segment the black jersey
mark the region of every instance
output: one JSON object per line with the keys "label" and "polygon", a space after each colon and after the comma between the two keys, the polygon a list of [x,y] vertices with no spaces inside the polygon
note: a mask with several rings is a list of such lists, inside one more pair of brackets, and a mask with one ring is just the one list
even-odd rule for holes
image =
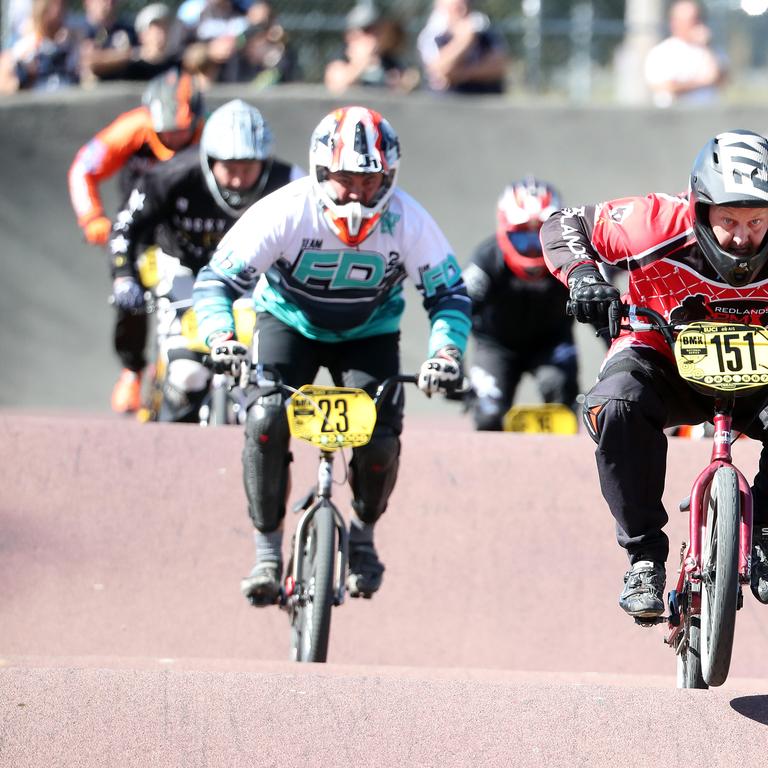
{"label": "black jersey", "polygon": [[473,304],[473,330],[475,334],[492,338],[511,349],[523,351],[541,349],[572,340],[573,319],[566,315],[566,303],[569,297],[567,288],[549,274],[545,274],[541,279],[523,279],[509,269],[494,235],[478,246],[464,272],[464,279]]}
{"label": "black jersey", "polygon": [[[220,207],[208,188],[200,160],[199,148],[193,147],[182,151],[166,162],[157,165],[144,174],[130,193],[123,209],[117,215],[110,242],[113,277],[136,275],[136,262],[143,243],[154,242],[170,255],[177,258],[195,274],[207,263],[220,240],[236,219]],[[267,175],[260,195],[265,196],[282,186],[302,172],[294,166],[276,159],[266,160],[262,173]]]}

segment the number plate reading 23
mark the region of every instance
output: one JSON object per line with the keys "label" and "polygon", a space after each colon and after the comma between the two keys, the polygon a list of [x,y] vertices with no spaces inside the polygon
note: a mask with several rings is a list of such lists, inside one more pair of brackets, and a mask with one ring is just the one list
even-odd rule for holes
{"label": "number plate reading 23", "polygon": [[364,445],[369,441],[376,422],[376,410],[374,402],[364,390],[352,388],[338,388],[310,385],[304,385],[288,400],[287,413],[291,435],[309,442],[318,447],[327,450]]}
{"label": "number plate reading 23", "polygon": [[675,356],[679,373],[683,378],[700,386],[727,392],[753,388],[768,385],[768,332],[760,326],[720,324],[703,322],[697,322],[685,326],[678,334],[675,346]]}

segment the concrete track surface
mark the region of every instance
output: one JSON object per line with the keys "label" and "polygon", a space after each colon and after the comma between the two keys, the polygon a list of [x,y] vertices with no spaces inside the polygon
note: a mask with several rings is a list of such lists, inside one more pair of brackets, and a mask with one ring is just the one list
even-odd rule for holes
{"label": "concrete track surface", "polygon": [[[74,766],[653,766],[683,761],[710,766],[762,766],[768,745],[768,611],[747,594],[738,621],[730,677],[723,687],[706,691],[675,691],[674,655],[663,643],[663,629],[638,629],[615,604],[625,564],[598,488],[590,441],[582,435],[568,438],[473,433],[465,423],[412,418],[406,423],[399,483],[377,530],[377,544],[387,568],[383,589],[372,601],[348,601],[334,612],[328,665],[289,664],[287,617],[276,609],[255,610],[239,596],[238,581],[251,565],[252,545],[240,477],[241,429],[139,424],[95,415],[42,415],[0,410],[0,584],[0,767]],[[706,442],[671,440],[666,502],[671,511],[709,455]],[[295,445],[294,497],[312,483],[316,459],[311,447]],[[685,516],[672,510],[670,572],[674,574],[678,545],[685,536]],[[736,460],[751,476],[757,464],[757,446],[742,440],[735,447]],[[338,498],[346,508],[349,493],[339,485]]]}

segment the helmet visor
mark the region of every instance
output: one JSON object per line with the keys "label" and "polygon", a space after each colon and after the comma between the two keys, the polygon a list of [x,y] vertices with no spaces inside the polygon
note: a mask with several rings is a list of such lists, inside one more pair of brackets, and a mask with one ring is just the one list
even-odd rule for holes
{"label": "helmet visor", "polygon": [[519,231],[508,231],[506,235],[509,242],[512,246],[520,255],[533,258],[541,256],[541,248],[538,230],[521,230]]}

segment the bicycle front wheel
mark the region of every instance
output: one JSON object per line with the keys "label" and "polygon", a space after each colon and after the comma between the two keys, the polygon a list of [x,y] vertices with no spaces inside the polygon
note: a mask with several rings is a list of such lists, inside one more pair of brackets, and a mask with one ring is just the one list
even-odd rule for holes
{"label": "bicycle front wheel", "polygon": [[677,687],[683,689],[707,689],[708,687],[702,675],[700,616],[686,616],[686,635],[683,641],[684,645],[679,651],[677,658]]}
{"label": "bicycle front wheel", "polygon": [[709,686],[721,686],[727,678],[731,659],[738,599],[738,553],[740,506],[738,477],[734,467],[722,467],[716,471],[711,485],[706,524],[703,531],[702,542],[701,642],[701,661],[703,678]]}
{"label": "bicycle front wheel", "polygon": [[300,662],[325,662],[327,657],[334,592],[334,570],[336,547],[336,530],[333,510],[329,503],[322,503],[315,512],[311,521],[307,527],[305,539],[300,545],[302,561],[302,584],[298,585],[299,595],[292,615],[292,657]]}
{"label": "bicycle front wheel", "polygon": [[212,388],[210,395],[210,407],[209,424],[212,426],[218,426],[227,425],[231,423],[229,416],[229,398],[226,386],[217,386]]}

